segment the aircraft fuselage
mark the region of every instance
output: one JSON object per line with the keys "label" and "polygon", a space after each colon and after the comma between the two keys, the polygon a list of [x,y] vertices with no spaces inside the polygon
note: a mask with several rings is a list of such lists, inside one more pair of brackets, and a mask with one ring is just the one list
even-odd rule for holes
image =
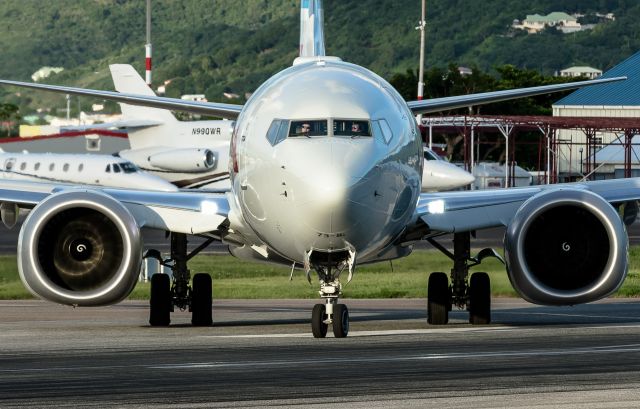
{"label": "aircraft fuselage", "polygon": [[384,248],[398,235],[411,219],[420,193],[423,160],[421,139],[413,116],[400,95],[382,78],[364,68],[327,57],[320,57],[301,62],[273,77],[255,92],[238,119],[232,141],[230,168],[234,197],[245,221],[262,241],[281,256],[300,263],[308,252],[334,253],[346,250],[355,251],[358,258],[369,257]]}

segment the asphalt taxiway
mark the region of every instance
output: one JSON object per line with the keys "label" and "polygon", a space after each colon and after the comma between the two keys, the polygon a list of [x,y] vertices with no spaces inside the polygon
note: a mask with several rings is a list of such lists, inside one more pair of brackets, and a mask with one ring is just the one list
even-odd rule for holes
{"label": "asphalt taxiway", "polygon": [[453,311],[451,324],[444,327],[427,326],[423,300],[345,300],[351,310],[351,331],[347,339],[315,339],[310,336],[309,313],[314,300],[268,301],[214,301],[214,327],[191,328],[188,313],[174,313],[172,327],[152,329],[146,325],[147,307],[145,302],[127,302],[107,308],[74,309],[36,301],[0,301],[0,407],[158,407],[162,408],[205,407],[356,407],[361,408],[418,407],[619,408],[640,406],[640,300],[613,300],[570,308],[537,307],[516,299],[496,299],[493,325],[473,327],[467,324],[464,311]]}

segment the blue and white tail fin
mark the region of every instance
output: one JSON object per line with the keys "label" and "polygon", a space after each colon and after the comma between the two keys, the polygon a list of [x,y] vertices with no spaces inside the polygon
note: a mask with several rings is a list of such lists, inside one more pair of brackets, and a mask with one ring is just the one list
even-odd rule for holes
{"label": "blue and white tail fin", "polygon": [[325,56],[324,29],[324,22],[322,0],[301,0],[300,41],[299,57],[310,57]]}
{"label": "blue and white tail fin", "polygon": [[[114,64],[109,66],[116,91],[124,93],[135,94],[149,96],[156,96],[152,89],[148,86],[144,80],[131,65],[125,64]],[[178,122],[174,115],[169,110],[132,105],[120,103],[123,119],[125,121],[145,121],[154,122],[160,124],[168,124]]]}

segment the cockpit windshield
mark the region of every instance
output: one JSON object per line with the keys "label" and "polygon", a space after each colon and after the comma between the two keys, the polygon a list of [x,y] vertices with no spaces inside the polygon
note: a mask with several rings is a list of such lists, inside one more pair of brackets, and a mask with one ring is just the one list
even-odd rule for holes
{"label": "cockpit windshield", "polygon": [[326,136],[328,135],[328,120],[303,120],[301,121],[292,121],[289,130],[289,137],[303,137]]}
{"label": "cockpit windshield", "polygon": [[436,153],[429,149],[424,149],[424,158],[428,161],[435,161],[442,160]]}
{"label": "cockpit windshield", "polygon": [[370,126],[368,121],[358,120],[333,120],[334,136],[345,136],[354,138],[359,137],[370,137],[371,133]]}
{"label": "cockpit windshield", "polygon": [[130,162],[122,162],[118,164],[122,169],[124,173],[134,173],[138,170],[134,164]]}

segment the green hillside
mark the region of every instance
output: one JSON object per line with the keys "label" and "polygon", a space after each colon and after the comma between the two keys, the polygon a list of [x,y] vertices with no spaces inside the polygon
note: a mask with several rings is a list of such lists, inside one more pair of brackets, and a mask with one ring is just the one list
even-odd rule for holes
{"label": "green hillside", "polygon": [[[480,67],[485,71],[504,64],[539,70],[547,74],[571,65],[589,65],[606,69],[640,49],[640,2],[633,0],[429,0],[427,63],[432,67],[446,67],[450,63]],[[210,100],[221,100],[223,91],[231,91],[241,95],[252,91],[269,76],[290,64],[297,52],[299,0],[153,0],[154,83],[172,79],[166,94],[173,96],[189,93],[205,93]],[[0,4],[0,77],[27,80],[41,66],[62,66],[66,71],[50,78],[47,82],[106,88],[112,87],[107,67],[110,63],[132,63],[142,72],[144,61],[145,26],[145,0],[4,0]],[[328,53],[365,66],[388,78],[418,65],[419,37],[415,27],[419,18],[420,0],[325,0],[326,40]],[[594,30],[564,35],[553,30],[536,35],[513,32],[510,28],[512,21],[534,13],[545,14],[552,11],[616,13],[616,21],[598,25]],[[30,102],[32,107],[63,104],[59,96],[21,92],[21,97],[6,95],[4,101],[24,103]]]}

